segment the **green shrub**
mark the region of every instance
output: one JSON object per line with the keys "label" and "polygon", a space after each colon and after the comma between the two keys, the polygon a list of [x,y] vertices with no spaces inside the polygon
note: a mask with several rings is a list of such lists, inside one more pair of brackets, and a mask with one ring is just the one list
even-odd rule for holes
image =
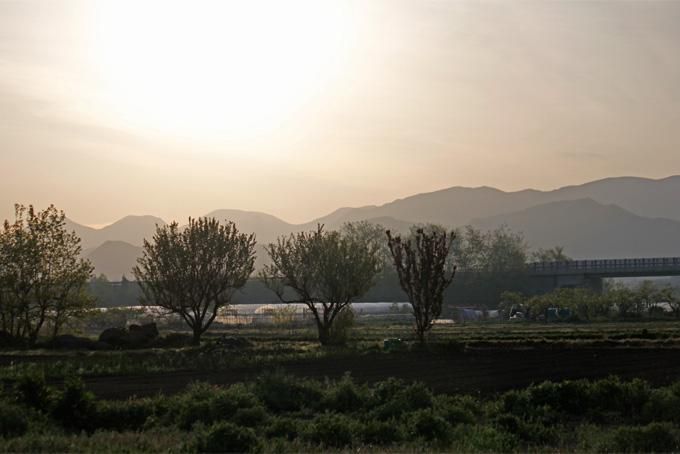
{"label": "green shrub", "polygon": [[214,424],[197,432],[195,443],[195,447],[198,452],[217,452],[221,453],[244,452],[258,452],[262,450],[261,442],[253,429],[241,427],[229,422],[223,421]]}
{"label": "green shrub", "polygon": [[242,384],[234,384],[225,389],[223,388],[217,388],[210,399],[212,411],[219,418],[224,419],[235,413],[239,409],[254,407],[260,405],[259,399],[248,387]]}
{"label": "green shrub", "polygon": [[233,422],[241,426],[248,427],[256,427],[265,424],[269,417],[269,416],[265,408],[260,405],[248,408],[241,408],[237,410],[233,417]]}
{"label": "green shrub", "polygon": [[271,410],[277,412],[284,412],[297,411],[305,407],[317,408],[322,399],[323,393],[319,385],[310,381],[297,378],[279,373],[275,373],[262,376],[257,381],[254,388],[255,395]]}
{"label": "green shrub", "polygon": [[531,400],[528,390],[511,390],[501,395],[500,400],[500,407],[502,412],[512,414],[520,417],[524,417],[530,415],[534,412],[534,404]]}
{"label": "green shrub", "polygon": [[543,423],[553,422],[550,418],[583,417],[585,412],[586,419],[595,421],[610,422],[617,420],[636,421],[640,419],[644,408],[650,397],[650,389],[646,382],[637,379],[627,382],[623,382],[614,376],[600,381],[590,382],[585,380],[567,381],[559,383],[547,382],[531,386],[524,390],[509,391],[501,397],[503,412],[512,414],[523,419],[541,419]]}
{"label": "green shrub", "polygon": [[[651,391],[648,384],[644,381],[639,379],[635,379],[627,382],[623,382],[617,377],[608,377],[607,379],[596,381],[591,384],[591,398],[594,404],[594,408],[603,413],[616,413],[626,420],[638,420],[642,413],[644,407],[650,397]],[[611,421],[611,417],[605,420]]]}
{"label": "green shrub", "polygon": [[[168,414],[165,419],[170,422],[174,421],[182,430],[189,430],[195,423],[200,422],[208,425],[218,421],[231,420],[238,411],[242,411],[242,416],[246,421],[249,416],[246,410],[258,406],[258,399],[245,385],[239,384],[233,385],[225,389],[205,384],[193,384],[187,393],[177,396],[168,410]],[[249,415],[255,417],[257,415]]]}
{"label": "green shrub", "polygon": [[28,420],[23,409],[16,405],[0,401],[0,436],[8,438],[20,436],[26,432],[28,427]]}
{"label": "green shrub", "polygon": [[[434,408],[437,413],[444,418],[447,422],[453,426],[460,424],[473,424],[475,421],[475,416],[469,406],[469,402],[456,396],[440,395],[435,398]],[[475,403],[479,408],[479,401]]]}
{"label": "green shrub", "polygon": [[[29,433],[24,436],[7,440],[0,438],[0,452],[36,453],[63,452],[102,453],[182,452],[183,445],[187,434],[179,431],[162,430],[164,431],[136,432],[111,432],[99,431],[87,436],[73,434],[53,433]],[[196,447],[191,447],[194,452]]]}
{"label": "green shrub", "polygon": [[555,441],[560,437],[554,426],[547,427],[539,422],[528,422],[510,414],[501,414],[494,419],[494,426],[499,429],[515,436],[521,441],[526,444],[542,446],[543,445],[553,446]]}
{"label": "green shrub", "polygon": [[299,420],[287,417],[275,417],[270,420],[270,423],[265,430],[265,435],[269,438],[283,438],[290,441],[295,439],[303,432],[304,428],[303,424]]}
{"label": "green shrub", "polygon": [[548,406],[560,413],[575,414],[582,414],[585,409],[591,408],[593,402],[591,398],[590,385],[587,381],[578,380],[576,381],[565,381],[560,383],[546,382],[528,388],[530,403],[534,407]]}
{"label": "green shrub", "polygon": [[498,430],[492,427],[479,425],[459,425],[452,431],[453,445],[452,451],[457,452],[510,452],[516,450],[518,445],[518,441],[516,437],[506,432]]}
{"label": "green shrub", "polygon": [[209,383],[205,382],[196,381],[189,384],[186,390],[182,395],[189,400],[196,401],[206,401],[210,400],[215,397],[215,393],[222,391],[222,389],[216,386]]}
{"label": "green shrub", "polygon": [[607,441],[606,441],[598,448],[602,452],[668,452],[677,451],[680,447],[677,429],[671,423],[652,423],[648,425],[640,427],[622,427],[615,429]]}
{"label": "green shrub", "polygon": [[316,417],[309,425],[305,434],[307,440],[319,445],[336,448],[344,448],[352,445],[353,435],[357,428],[352,419],[340,414],[325,413]]}
{"label": "green shrub", "polygon": [[373,405],[380,405],[390,401],[408,385],[405,382],[399,379],[391,377],[386,380],[376,383],[372,389],[372,395],[373,399],[371,403]]}
{"label": "green shrub", "polygon": [[421,383],[416,383],[404,386],[402,382],[391,382],[388,380],[385,387],[379,387],[374,394],[374,399],[378,404],[371,413],[373,417],[383,421],[401,417],[403,414],[422,409],[427,409],[433,407],[433,397],[431,392],[426,386]]}
{"label": "green shrub", "polygon": [[362,442],[373,445],[385,446],[398,443],[404,440],[404,433],[401,425],[396,420],[384,421],[379,421],[371,419],[363,423],[360,432]]}
{"label": "green shrub", "polygon": [[363,408],[369,399],[369,393],[366,387],[355,384],[351,377],[346,375],[337,383],[330,387],[323,401],[323,407],[331,411],[339,412],[343,413],[357,411]]}
{"label": "green shrub", "polygon": [[211,402],[206,400],[194,401],[184,396],[177,401],[176,412],[170,412],[167,416],[175,420],[180,429],[185,430],[190,430],[196,423],[200,422],[205,424],[209,424],[217,421],[211,411]]}
{"label": "green shrub", "polygon": [[680,396],[674,392],[672,387],[658,389],[652,390],[648,400],[643,407],[641,419],[645,422],[666,421],[680,423]]}
{"label": "green shrub", "polygon": [[52,411],[52,415],[65,429],[75,431],[91,431],[95,429],[96,417],[96,408],[93,394],[85,390],[82,381],[76,378],[70,378],[66,382],[63,390],[59,396]]}
{"label": "green shrub", "polygon": [[430,408],[433,404],[433,395],[429,388],[422,383],[415,383],[410,385],[409,385],[404,389],[396,394],[396,398],[404,401],[411,410]]}
{"label": "green shrub", "polygon": [[118,431],[133,430],[138,430],[142,428],[150,417],[155,414],[155,402],[150,399],[130,399],[126,401],[100,401],[96,403],[96,428],[99,430],[114,430]]}
{"label": "green shrub", "polygon": [[413,436],[428,441],[443,445],[449,441],[451,429],[450,424],[443,418],[435,413],[430,409],[426,410],[419,410],[409,415],[408,423],[409,433]]}
{"label": "green shrub", "polygon": [[16,383],[14,387],[17,398],[19,402],[37,410],[45,412],[49,410],[52,403],[53,394],[51,389],[46,384],[44,374],[34,373],[28,373],[21,376]]}

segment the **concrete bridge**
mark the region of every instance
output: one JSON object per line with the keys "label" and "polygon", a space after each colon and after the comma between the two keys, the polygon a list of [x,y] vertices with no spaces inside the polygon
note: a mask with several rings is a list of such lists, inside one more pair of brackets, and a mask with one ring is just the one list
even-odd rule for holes
{"label": "concrete bridge", "polygon": [[664,257],[662,258],[642,258],[564,261],[552,262],[537,262],[529,264],[528,269],[537,293],[545,293],[557,288],[570,287],[586,287],[598,292],[602,292],[603,278],[632,277],[674,276],[680,275],[680,257]]}

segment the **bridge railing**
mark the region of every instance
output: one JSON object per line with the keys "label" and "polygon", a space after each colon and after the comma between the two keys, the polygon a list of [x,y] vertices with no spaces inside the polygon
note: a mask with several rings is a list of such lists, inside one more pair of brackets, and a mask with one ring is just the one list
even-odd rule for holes
{"label": "bridge railing", "polygon": [[529,264],[529,272],[536,273],[546,273],[588,271],[636,270],[651,269],[659,270],[663,269],[675,270],[680,269],[680,257],[661,257],[659,258],[647,258],[613,259],[591,260],[581,260],[546,262],[536,262]]}

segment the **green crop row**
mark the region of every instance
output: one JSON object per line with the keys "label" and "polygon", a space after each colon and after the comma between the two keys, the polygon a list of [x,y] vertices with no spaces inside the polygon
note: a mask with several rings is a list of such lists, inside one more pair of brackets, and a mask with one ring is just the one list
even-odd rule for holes
{"label": "green crop row", "polygon": [[548,382],[484,398],[467,395],[434,394],[424,385],[391,379],[371,385],[357,384],[348,376],[336,381],[301,379],[275,373],[261,376],[250,382],[221,387],[197,383],[178,395],[115,401],[96,400],[77,380],[69,380],[61,390],[47,386],[41,376],[25,376],[3,394],[0,409],[0,451],[69,451],[290,452],[328,450],[396,451],[435,450],[477,452],[538,451],[660,452],[677,451],[680,447],[680,382],[666,387],[653,388],[642,380],[622,381],[614,377],[592,382],[583,380],[554,383]]}

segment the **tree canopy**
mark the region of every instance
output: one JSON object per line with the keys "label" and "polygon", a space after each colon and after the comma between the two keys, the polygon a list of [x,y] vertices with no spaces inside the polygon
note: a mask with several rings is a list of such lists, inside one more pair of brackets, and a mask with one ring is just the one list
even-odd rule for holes
{"label": "tree canopy", "polygon": [[81,258],[80,238],[73,232],[67,232],[65,225],[65,214],[51,205],[43,211],[37,211],[31,206],[27,207],[17,204],[15,208],[15,222],[5,221],[0,236],[0,322],[3,330],[15,337],[26,339],[32,344],[36,341],[42,329],[49,324],[54,337],[60,329],[70,316],[79,315],[92,301],[86,296],[84,290],[93,268],[89,261]]}
{"label": "tree canopy", "polygon": [[318,328],[319,340],[324,346],[333,342],[333,325],[342,312],[350,309],[350,303],[367,292],[375,284],[375,279],[382,266],[380,245],[365,235],[356,234],[352,227],[345,227],[345,233],[325,230],[320,224],[316,230],[278,238],[277,242],[269,245],[267,249],[272,263],[264,267],[261,276],[268,287],[273,290],[281,301],[287,303],[304,303],[313,315]]}
{"label": "tree canopy", "polygon": [[202,335],[211,325],[221,309],[229,305],[234,291],[244,286],[254,270],[255,252],[255,235],[240,233],[233,222],[222,224],[213,218],[190,219],[187,226],[181,229],[177,223],[157,227],[152,241],[144,241],[143,254],[133,272],[142,290],[142,302],[147,305],[159,306],[180,316],[193,331],[193,342],[198,344]]}

